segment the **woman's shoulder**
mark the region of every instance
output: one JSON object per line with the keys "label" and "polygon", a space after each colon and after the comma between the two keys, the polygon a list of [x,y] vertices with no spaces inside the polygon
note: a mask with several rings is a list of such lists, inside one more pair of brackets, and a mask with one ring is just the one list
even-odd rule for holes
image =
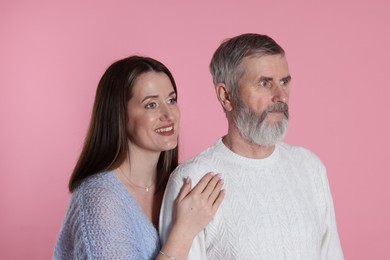
{"label": "woman's shoulder", "polygon": [[113,177],[115,177],[114,173],[112,172],[101,172],[88,177],[82,181],[80,185],[74,190],[74,193],[82,193],[86,191],[97,190],[108,190],[109,187],[114,185],[115,186],[116,185]]}
{"label": "woman's shoulder", "polygon": [[106,172],[103,172],[92,175],[87,178],[80,184],[79,189],[94,188],[103,188],[107,186],[108,184],[112,185],[115,184],[115,179],[116,177],[114,172],[110,171]]}
{"label": "woman's shoulder", "polygon": [[[145,231],[148,223],[148,220],[143,213],[134,198],[130,194],[114,172],[105,172],[96,174],[84,180],[74,191],[72,195],[72,199],[62,231],[60,241],[57,249],[56,255],[64,254],[70,252],[86,254],[91,257],[78,257],[74,256],[73,258],[89,258],[122,259],[134,259],[133,255],[139,253],[138,248],[144,248],[146,244],[145,240],[150,243],[157,243],[159,237],[151,231]],[[143,238],[139,239],[138,234],[142,234]]]}
{"label": "woman's shoulder", "polygon": [[89,177],[82,182],[78,188],[74,191],[72,196],[77,200],[81,200],[90,205],[113,205],[115,202],[120,203],[128,203],[130,199],[127,190],[123,186],[120,181],[117,177],[114,172],[102,172]]}

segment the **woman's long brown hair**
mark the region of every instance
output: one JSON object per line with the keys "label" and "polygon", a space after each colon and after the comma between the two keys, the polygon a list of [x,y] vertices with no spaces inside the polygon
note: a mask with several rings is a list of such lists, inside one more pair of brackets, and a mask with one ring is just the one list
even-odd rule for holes
{"label": "woman's long brown hair", "polygon": [[[69,189],[72,193],[80,184],[84,180],[88,177],[101,172],[113,170],[120,166],[124,161],[128,153],[128,140],[126,128],[127,120],[127,103],[132,94],[132,89],[137,78],[141,75],[147,72],[158,72],[165,73],[169,78],[177,95],[176,85],[172,75],[168,68],[160,62],[148,57],[132,56],[113,63],[106,71],[101,78],[97,89],[90,123],[88,131],[81,154],[71,176],[69,183]],[[157,185],[156,193],[165,190],[170,173],[175,169],[178,164],[178,148],[162,152],[157,165]]]}

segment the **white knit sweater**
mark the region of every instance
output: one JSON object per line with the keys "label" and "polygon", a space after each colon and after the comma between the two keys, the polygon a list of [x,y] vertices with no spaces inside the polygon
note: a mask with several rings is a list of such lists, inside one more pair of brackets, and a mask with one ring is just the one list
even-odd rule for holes
{"label": "white knit sweater", "polygon": [[220,139],[211,147],[194,158],[179,166],[171,176],[166,190],[160,217],[160,234],[162,242],[166,241],[171,224],[174,201],[182,187],[184,178],[190,175],[194,186],[205,173],[212,171],[222,174],[226,191],[226,197],[212,222],[194,240],[188,259],[192,260],[209,259],[270,259],[274,260],[283,259],[311,260],[320,259],[344,259],[337,231],[333,204],[325,169],[319,158],[305,148],[293,146],[282,143],[277,145],[272,155],[264,159],[251,159],[240,156],[229,150]]}

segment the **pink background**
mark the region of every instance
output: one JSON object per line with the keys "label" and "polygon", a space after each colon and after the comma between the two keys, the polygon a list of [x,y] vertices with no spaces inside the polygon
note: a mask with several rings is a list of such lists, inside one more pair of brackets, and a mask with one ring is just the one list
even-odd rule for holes
{"label": "pink background", "polygon": [[34,1],[2,0],[0,4],[0,253],[0,259],[49,259],[68,205],[67,181],[80,151],[89,120],[96,86],[100,77],[109,64],[118,59],[134,54],[149,55],[162,61],[171,69],[177,80],[179,91],[179,102],[182,112],[181,137],[181,160],[188,159],[204,149],[225,133],[226,125],[224,115],[215,97],[208,65],[212,53],[223,39],[247,32],[268,34],[279,42],[286,50],[292,75],[291,120],[287,142],[309,147],[320,156],[326,165],[333,193],[341,242],[347,259],[390,259],[390,174],[388,167],[390,140],[389,106],[390,88],[389,70],[390,64],[389,12],[390,5],[386,0],[332,1],[249,1],[149,1]]}

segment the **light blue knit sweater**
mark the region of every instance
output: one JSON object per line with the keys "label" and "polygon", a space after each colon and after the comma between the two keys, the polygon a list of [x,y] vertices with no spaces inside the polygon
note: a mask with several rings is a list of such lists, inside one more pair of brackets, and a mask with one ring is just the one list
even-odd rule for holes
{"label": "light blue knit sweater", "polygon": [[113,172],[100,173],[87,179],[73,192],[67,214],[54,251],[53,259],[155,259],[160,249],[160,244],[157,231],[145,214],[140,206],[135,199]]}

